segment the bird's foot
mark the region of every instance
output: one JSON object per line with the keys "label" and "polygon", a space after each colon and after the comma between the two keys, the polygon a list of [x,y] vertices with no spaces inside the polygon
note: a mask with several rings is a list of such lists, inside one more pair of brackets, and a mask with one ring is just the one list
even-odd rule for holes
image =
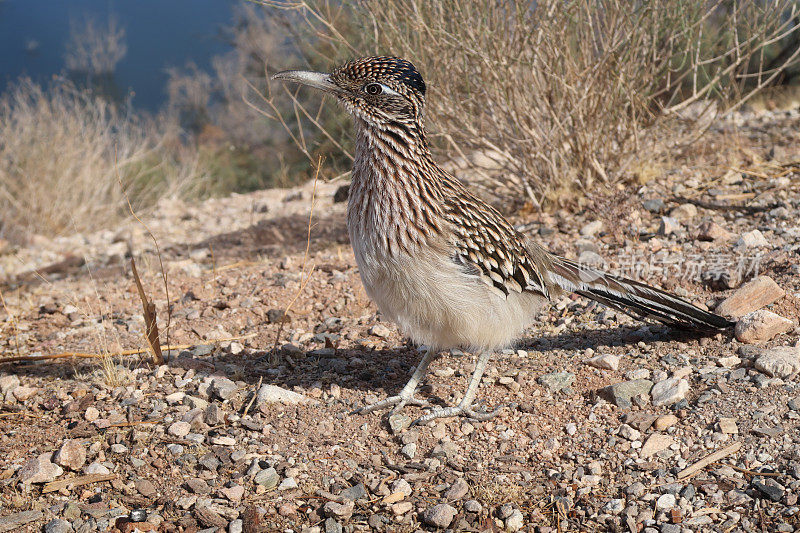
{"label": "bird's foot", "polygon": [[414,397],[413,392],[405,395],[402,391],[401,394],[387,398],[378,402],[356,409],[349,414],[367,414],[393,406],[391,413],[392,414],[399,412],[405,405],[427,406],[429,402]]}
{"label": "bird's foot", "polygon": [[463,402],[456,406],[446,407],[434,407],[431,412],[415,420],[411,425],[420,425],[425,424],[435,419],[462,416],[479,421],[487,421],[497,416],[501,410],[502,406],[497,408],[493,411],[489,412],[483,412],[475,411],[474,405],[470,404],[467,405]]}

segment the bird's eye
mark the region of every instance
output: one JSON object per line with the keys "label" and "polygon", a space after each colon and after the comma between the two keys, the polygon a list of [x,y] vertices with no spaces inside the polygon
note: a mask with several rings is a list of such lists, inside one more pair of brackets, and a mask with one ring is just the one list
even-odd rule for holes
{"label": "bird's eye", "polygon": [[371,83],[366,85],[364,89],[367,94],[372,95],[377,95],[384,91],[380,83]]}

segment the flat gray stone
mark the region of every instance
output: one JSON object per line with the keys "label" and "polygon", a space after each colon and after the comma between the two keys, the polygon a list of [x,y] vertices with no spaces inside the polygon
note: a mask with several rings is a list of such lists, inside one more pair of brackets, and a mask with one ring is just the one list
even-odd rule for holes
{"label": "flat gray stone", "polygon": [[264,486],[268,491],[278,486],[279,476],[277,472],[274,468],[270,467],[269,468],[262,470],[255,475],[254,481],[255,483]]}
{"label": "flat gray stone", "polygon": [[633,397],[640,395],[648,395],[653,387],[653,382],[646,379],[636,379],[611,385],[600,390],[600,394],[607,399],[616,405],[622,408],[630,408],[632,405],[631,401]]}
{"label": "flat gray stone", "polygon": [[308,404],[317,403],[316,401],[301,394],[274,385],[266,384],[259,388],[256,399],[257,404],[279,403],[286,404]]}
{"label": "flat gray stone", "polygon": [[688,380],[676,378],[669,378],[653,385],[651,392],[653,406],[671,405],[685,398],[686,395],[689,390],[689,385]]}
{"label": "flat gray stone", "polygon": [[0,532],[14,531],[29,523],[40,519],[44,516],[42,512],[38,510],[34,510],[30,511],[26,511],[13,514],[4,517],[0,517]]}
{"label": "flat gray stone", "polygon": [[800,373],[800,347],[778,347],[760,351],[760,352],[754,363],[755,368],[771,377],[775,377],[783,379],[790,379]]}
{"label": "flat gray stone", "polygon": [[556,393],[572,385],[575,379],[575,375],[570,372],[555,372],[543,375],[538,378],[537,382],[546,388],[552,393]]}

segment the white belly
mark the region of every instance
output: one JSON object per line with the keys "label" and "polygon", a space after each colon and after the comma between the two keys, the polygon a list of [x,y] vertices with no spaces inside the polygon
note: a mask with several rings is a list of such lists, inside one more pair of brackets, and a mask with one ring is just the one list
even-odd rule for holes
{"label": "white belly", "polygon": [[438,350],[457,348],[478,351],[489,351],[504,348],[520,336],[523,330],[532,320],[537,310],[546,301],[543,297],[530,293],[520,294],[512,293],[507,298],[493,290],[477,277],[468,274],[448,258],[437,258],[422,252],[414,257],[403,254],[394,259],[366,251],[355,243],[364,241],[353,239],[355,254],[364,288],[383,314],[398,325],[401,332],[416,343],[430,346]]}

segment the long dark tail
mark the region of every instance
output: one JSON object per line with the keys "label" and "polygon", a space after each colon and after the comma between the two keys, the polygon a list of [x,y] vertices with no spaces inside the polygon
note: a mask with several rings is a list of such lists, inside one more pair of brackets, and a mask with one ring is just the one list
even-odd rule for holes
{"label": "long dark tail", "polygon": [[706,331],[711,330],[722,330],[732,327],[734,323],[721,316],[705,311],[675,295],[633,280],[617,277],[560,257],[552,256],[551,281],[566,291],[574,292],[615,309],[640,318],[651,318],[677,328]]}

